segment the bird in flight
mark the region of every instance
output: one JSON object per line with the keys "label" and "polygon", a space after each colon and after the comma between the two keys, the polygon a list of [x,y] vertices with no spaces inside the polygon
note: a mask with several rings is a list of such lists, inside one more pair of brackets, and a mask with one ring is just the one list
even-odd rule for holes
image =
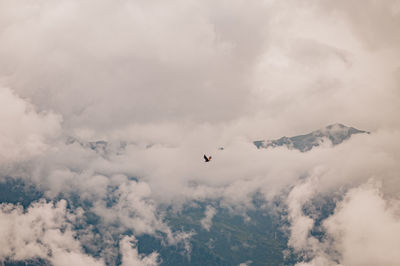
{"label": "bird in flight", "polygon": [[203,157],[205,161],[205,162],[209,162],[212,158],[212,156],[207,157],[205,154]]}

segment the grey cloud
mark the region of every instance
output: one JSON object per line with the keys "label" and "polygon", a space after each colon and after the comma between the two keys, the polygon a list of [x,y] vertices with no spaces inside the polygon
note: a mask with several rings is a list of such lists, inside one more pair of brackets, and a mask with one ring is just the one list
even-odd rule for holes
{"label": "grey cloud", "polygon": [[[160,2],[149,4],[141,2],[121,2],[117,5],[104,1],[96,1],[96,8],[92,8],[93,1],[50,3],[42,1],[36,6],[26,6],[24,17],[14,16],[12,11],[17,5],[12,2],[3,2],[7,20],[3,25],[2,44],[0,52],[2,58],[6,83],[11,85],[21,94],[32,99],[39,106],[57,111],[64,115],[67,125],[77,126],[93,126],[98,129],[105,126],[123,125],[127,123],[168,120],[172,117],[208,121],[227,119],[237,116],[246,100],[247,73],[255,60],[264,40],[264,30],[255,26],[268,20],[268,8],[260,4],[245,4],[238,1],[228,5],[223,3],[216,9],[207,4],[183,1],[167,4]],[[239,12],[244,6],[248,11],[238,20]],[[29,47],[24,46],[25,41],[36,44]]]}
{"label": "grey cloud", "polygon": [[0,163],[10,163],[17,161],[27,160],[33,157],[43,154],[49,149],[48,140],[54,138],[59,134],[61,127],[61,117],[51,112],[38,112],[32,104],[19,97],[11,89],[0,87],[0,104],[4,110],[0,114],[1,123],[0,128]]}
{"label": "grey cloud", "polygon": [[[329,12],[334,13],[344,14],[346,18],[350,23],[353,33],[365,40],[365,44],[371,49],[382,49],[393,48],[398,49],[398,45],[400,41],[400,34],[396,31],[395,26],[400,24],[400,9],[398,1],[393,0],[389,0],[382,3],[371,0],[365,1],[361,4],[357,1],[344,1],[340,0],[333,3],[329,1],[322,1],[318,6]],[[359,12],[361,7],[364,12]]]}

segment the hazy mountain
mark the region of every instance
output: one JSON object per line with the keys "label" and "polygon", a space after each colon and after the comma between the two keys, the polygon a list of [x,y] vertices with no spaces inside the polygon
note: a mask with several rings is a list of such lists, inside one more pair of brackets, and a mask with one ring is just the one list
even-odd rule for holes
{"label": "hazy mountain", "polygon": [[[164,215],[163,221],[171,228],[172,232],[182,231],[191,233],[191,237],[186,242],[175,245],[165,245],[165,236],[161,231],[156,235],[143,234],[136,236],[138,240],[138,251],[142,254],[150,254],[155,251],[159,254],[160,265],[238,265],[242,263],[249,265],[295,265],[300,258],[288,246],[288,235],[283,228],[288,225],[284,203],[278,201],[274,203],[282,213],[277,212],[269,207],[263,199],[255,194],[253,198],[253,207],[239,214],[222,205],[217,201],[201,201],[191,202],[183,206],[181,211],[177,212],[170,206],[165,206],[158,211]],[[118,245],[122,235],[129,235],[131,231],[121,232],[118,226],[112,226],[104,227],[101,218],[92,211],[93,203],[86,201],[77,194],[61,194],[58,199],[65,199],[68,203],[68,208],[79,208],[85,211],[79,224],[74,227],[77,237],[83,239],[88,230],[94,232],[101,241],[91,242],[82,242],[83,249],[91,256],[99,257],[105,249],[113,253],[107,261],[108,265],[121,265],[121,258],[118,254]],[[283,137],[277,140],[255,141],[254,144],[259,148],[266,148],[282,146],[306,152],[326,141],[330,141],[334,146],[348,139],[354,134],[367,134],[370,133],[340,124],[334,124],[308,134],[291,137]],[[33,202],[45,197],[45,193],[28,182],[21,179],[5,178],[0,184],[0,203],[9,203],[20,204],[25,208]],[[66,145],[77,145],[96,153],[104,158],[125,151],[126,142],[114,143],[104,141],[85,141],[70,137],[66,141]],[[304,212],[309,215],[317,213],[316,222],[311,233],[316,238],[321,239],[325,236],[321,228],[322,221],[332,213],[335,207],[335,203],[326,199],[319,199],[309,206],[317,206],[318,211],[310,210],[305,207]],[[38,259],[23,261],[5,261],[5,265],[49,265],[46,261]],[[115,202],[115,195],[111,195],[115,187],[107,187],[111,194],[104,199],[108,208],[113,209]],[[206,223],[206,214],[208,209],[212,209],[212,214]]]}
{"label": "hazy mountain", "polygon": [[326,141],[330,141],[332,145],[337,145],[350,138],[354,134],[369,134],[369,132],[357,129],[353,127],[348,127],[342,124],[336,123],[338,124],[333,124],[321,129],[312,132],[307,134],[290,137],[285,136],[278,139],[272,140],[261,140],[252,142],[259,148],[272,148],[281,146],[285,146],[289,149],[296,149],[302,152],[308,151]]}
{"label": "hazy mountain", "polygon": [[123,152],[127,144],[126,142],[111,143],[103,140],[93,141],[85,141],[72,137],[68,137],[66,141],[66,145],[78,144],[84,148],[90,149],[92,150],[104,158],[106,158],[111,154],[118,154]]}
{"label": "hazy mountain", "polygon": [[[370,132],[357,129],[353,127],[348,127],[340,123],[336,123],[321,129],[313,131],[311,133],[289,137],[284,136],[278,139],[272,140],[260,140],[252,142],[258,149],[263,148],[273,148],[283,146],[285,146],[289,149],[296,149],[302,152],[306,152],[310,150],[314,147],[318,146],[327,141],[328,141],[333,145],[337,145],[348,139],[355,134],[370,134]],[[93,141],[87,141],[79,140],[73,137],[68,137],[66,141],[67,146],[76,143],[85,148],[91,149],[103,157],[107,157],[110,153],[118,154],[124,151],[125,147],[127,146],[127,142],[111,143],[103,140]],[[149,149],[152,145],[150,144],[145,147]],[[219,147],[218,150],[224,150],[224,147]]]}

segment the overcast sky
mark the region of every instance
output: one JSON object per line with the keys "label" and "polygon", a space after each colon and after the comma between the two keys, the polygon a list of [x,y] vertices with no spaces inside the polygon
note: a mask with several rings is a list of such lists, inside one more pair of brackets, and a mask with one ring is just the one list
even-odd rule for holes
{"label": "overcast sky", "polygon": [[[400,162],[400,2],[396,0],[280,1],[210,1],[178,0],[166,1],[48,0],[28,1],[0,0],[0,170],[2,176],[22,177],[34,182],[52,199],[62,192],[75,192],[94,202],[93,210],[111,224],[116,221],[136,234],[166,232],[171,243],[191,236],[174,234],[157,215],[157,207],[162,203],[176,204],[195,199],[223,198],[226,205],[249,207],[252,193],[260,190],[267,200],[290,189],[285,201],[288,207],[291,237],[289,243],[295,250],[306,252],[311,260],[308,265],[399,265],[400,218],[399,214]],[[257,150],[250,141],[307,133],[333,123],[341,123],[373,133],[357,136],[337,147],[326,146],[304,153],[283,149]],[[302,206],[318,195],[341,191],[343,197],[333,215],[327,219],[325,229],[329,239],[322,243],[308,235],[314,221],[302,212]],[[63,214],[57,224],[43,223],[43,227],[60,228],[64,223],[73,224],[79,213],[69,214],[62,202],[51,204],[42,202],[32,206],[32,213],[24,213],[15,206],[1,206],[0,221],[11,226],[13,218],[30,223],[35,210],[45,209],[49,216]],[[63,235],[71,246],[66,248],[45,236],[32,234],[32,244],[38,238],[60,252],[51,262],[61,266],[67,248],[74,250],[76,262],[83,265],[103,263],[84,254],[73,238]],[[69,136],[83,141],[108,140],[116,151],[121,140],[128,143],[123,153],[104,158],[77,144],[65,145]],[[134,235],[121,240],[121,253],[125,254],[124,263],[155,263],[158,254],[143,258],[137,254]],[[105,197],[109,185],[117,186],[120,197],[117,208],[110,210],[106,208]],[[12,254],[13,250],[0,247],[0,257],[29,258],[33,256],[47,256],[43,250],[33,248],[31,254]],[[215,209],[209,206],[203,221],[205,228],[211,228]],[[212,154],[214,160],[206,167],[201,160],[204,153]],[[23,241],[1,245],[23,250]],[[133,220],[128,214],[133,211],[138,214]],[[10,232],[5,225],[0,235]],[[138,177],[138,182],[130,180],[132,176]]]}

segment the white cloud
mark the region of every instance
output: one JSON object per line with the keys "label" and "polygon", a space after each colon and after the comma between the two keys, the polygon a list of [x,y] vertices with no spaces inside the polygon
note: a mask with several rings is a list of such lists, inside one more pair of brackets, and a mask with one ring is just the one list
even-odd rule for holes
{"label": "white cloud", "polygon": [[122,258],[122,266],[151,266],[158,265],[159,263],[158,253],[154,252],[146,256],[142,255],[139,254],[137,248],[137,240],[133,237],[131,237],[125,236],[120,242]]}
{"label": "white cloud", "polygon": [[[304,214],[302,209],[305,203],[301,198],[296,198],[292,195],[300,191],[311,182],[295,188],[289,197],[293,199],[289,203],[289,211],[291,204],[296,204],[296,199],[299,200],[298,206],[288,214],[291,223],[289,244],[305,261],[295,264],[312,266],[327,265],[399,265],[400,258],[397,251],[399,245],[400,225],[399,209],[400,209],[399,199],[383,195],[381,183],[371,179],[367,183],[351,189],[347,192],[343,200],[338,202],[334,213],[323,222],[323,228],[326,235],[321,241],[310,235],[314,224],[313,218]],[[297,217],[292,214],[300,211]],[[318,183],[314,183],[314,187],[318,187]],[[310,193],[308,189],[302,192]]]}
{"label": "white cloud", "polygon": [[342,202],[337,207],[334,214],[324,222],[328,235],[333,238],[333,247],[340,253],[341,257],[340,262],[344,265],[398,265],[400,262],[400,256],[397,249],[400,245],[400,218],[399,213],[400,207],[400,203],[398,199],[385,199],[380,188],[374,182],[369,184],[350,190]]}
{"label": "white cloud", "polygon": [[157,215],[156,205],[150,197],[151,193],[150,187],[144,182],[129,181],[125,183],[120,184],[117,190],[110,196],[115,197],[117,201],[112,208],[108,208],[105,200],[99,200],[94,202],[94,206],[92,210],[103,219],[106,224],[111,224],[118,223],[122,228],[131,229],[133,230],[135,234],[155,234],[156,230],[164,232],[170,232],[168,228]]}
{"label": "white cloud", "polygon": [[203,228],[209,231],[212,225],[212,220],[214,216],[216,213],[216,209],[208,205],[205,211],[205,216],[200,222]]}
{"label": "white cloud", "polygon": [[21,206],[17,206],[10,204],[0,204],[0,261],[7,259],[14,260],[23,260],[39,258],[45,259],[55,265],[104,265],[103,261],[91,257],[83,252],[79,242],[74,237],[74,233],[68,220],[69,216],[74,215],[68,213],[66,209],[66,202],[62,200],[55,204],[42,201],[32,204],[25,212]]}

